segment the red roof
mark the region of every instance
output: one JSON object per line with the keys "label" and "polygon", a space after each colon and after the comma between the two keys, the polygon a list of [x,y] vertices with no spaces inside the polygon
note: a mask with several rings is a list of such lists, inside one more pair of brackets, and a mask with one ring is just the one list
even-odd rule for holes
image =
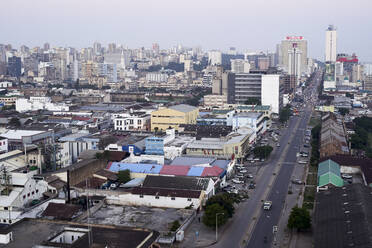
{"label": "red roof", "polygon": [[217,166],[212,166],[214,167],[205,167],[201,176],[204,177],[216,177],[220,176],[220,175],[223,171],[223,169]]}
{"label": "red roof", "polygon": [[113,162],[109,162],[106,168],[108,170],[109,170]]}
{"label": "red roof", "polygon": [[186,176],[190,168],[190,166],[186,166],[180,165],[179,166],[175,165],[164,165],[160,171],[159,175],[160,174],[167,175]]}

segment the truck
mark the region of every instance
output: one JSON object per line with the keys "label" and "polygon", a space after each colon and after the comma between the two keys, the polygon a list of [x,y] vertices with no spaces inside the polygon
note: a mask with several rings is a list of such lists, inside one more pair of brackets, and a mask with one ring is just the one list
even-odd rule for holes
{"label": "truck", "polygon": [[272,201],[265,201],[263,205],[263,209],[266,210],[270,210],[272,205]]}

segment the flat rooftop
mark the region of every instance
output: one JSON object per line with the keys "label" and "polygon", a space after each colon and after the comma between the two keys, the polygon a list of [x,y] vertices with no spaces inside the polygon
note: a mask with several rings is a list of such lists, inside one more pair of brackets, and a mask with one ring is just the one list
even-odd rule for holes
{"label": "flat rooftop", "polygon": [[22,139],[22,137],[27,136],[31,136],[43,133],[46,131],[25,130],[8,130],[8,131],[1,134],[0,135],[2,137],[12,140]]}
{"label": "flat rooftop", "polygon": [[[67,244],[50,242],[50,240],[55,237],[66,229],[78,228],[81,230],[88,230],[87,224],[83,224],[60,221],[32,219],[24,219],[10,226],[0,229],[1,234],[12,232],[13,237],[13,241],[5,245],[0,243],[0,247],[15,248],[25,248],[34,247],[40,245],[44,245],[47,247],[60,247],[83,248],[89,247],[88,235],[86,234],[81,237],[71,244]],[[111,225],[101,225],[93,224],[91,225],[92,233],[92,247],[128,248],[137,247],[148,247],[156,240],[159,235],[159,233],[146,229],[112,226],[111,223],[107,223]]]}

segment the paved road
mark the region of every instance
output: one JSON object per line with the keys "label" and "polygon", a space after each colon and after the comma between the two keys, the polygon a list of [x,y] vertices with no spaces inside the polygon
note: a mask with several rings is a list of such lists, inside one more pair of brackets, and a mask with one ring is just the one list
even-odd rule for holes
{"label": "paved road", "polygon": [[[301,117],[297,116],[292,118],[290,125],[292,130],[294,134],[292,142],[288,144],[289,148],[287,152],[283,155],[285,156],[284,160],[281,164],[281,169],[270,192],[268,199],[273,202],[272,210],[266,211],[262,211],[259,219],[255,227],[248,244],[246,247],[252,248],[261,247],[271,247],[273,240],[273,226],[277,226],[284,206],[286,197],[288,193],[288,188],[292,173],[297,159],[296,153],[305,149],[302,147],[303,143],[304,131],[310,118],[312,107],[309,103],[307,106]],[[312,82],[317,86],[319,82],[315,82],[321,74],[319,72]],[[267,238],[267,243],[264,242],[265,235]],[[315,89],[311,89],[313,94],[316,92]],[[292,129],[293,125],[296,126]]]}
{"label": "paved road", "polygon": [[258,177],[254,179],[256,183],[256,189],[250,195],[250,199],[244,203],[240,204],[234,216],[234,220],[223,228],[227,230],[220,235],[218,243],[212,247],[224,248],[225,247],[242,247],[243,240],[248,240],[249,236],[247,236],[249,226],[252,220],[258,217],[256,210],[260,210],[262,206],[262,201],[266,200],[264,196],[268,189],[268,183],[273,176],[273,173],[281,158],[282,160],[285,152],[292,150],[288,146],[288,142],[291,137],[295,137],[292,134],[297,122],[300,118],[296,117],[292,117],[292,120],[288,123],[288,127],[282,134],[280,140],[280,147],[275,148],[267,164],[266,164],[260,169]]}

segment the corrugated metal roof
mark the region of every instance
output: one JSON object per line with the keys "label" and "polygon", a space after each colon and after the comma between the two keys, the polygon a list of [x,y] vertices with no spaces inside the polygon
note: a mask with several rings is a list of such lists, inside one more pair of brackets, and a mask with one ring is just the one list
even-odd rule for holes
{"label": "corrugated metal roof", "polygon": [[212,158],[196,157],[176,157],[172,162],[170,165],[186,165],[190,166],[195,165],[209,164],[209,165],[213,163],[216,159]]}
{"label": "corrugated metal roof", "polygon": [[172,165],[164,165],[160,172],[160,174],[165,175],[170,175],[185,176],[187,175],[190,168],[190,166],[186,166],[182,165],[178,166]]}
{"label": "corrugated metal roof", "polygon": [[204,170],[204,167],[194,166],[192,166],[189,171],[188,170],[187,176],[201,176]]}
{"label": "corrugated metal roof", "polygon": [[222,174],[224,170],[217,166],[212,166],[214,167],[205,167],[202,174],[203,178],[204,176],[207,177],[218,177]]}
{"label": "corrugated metal roof", "polygon": [[114,162],[109,164],[107,169],[108,169],[111,171],[116,172],[127,169],[134,173],[140,173],[155,174],[159,174],[162,168],[162,165],[154,164],[144,164],[126,163]]}
{"label": "corrugated metal roof", "polygon": [[337,163],[329,159],[320,163],[319,162],[318,169],[318,177],[322,175],[330,172],[340,177],[341,176],[340,169],[340,165]]}
{"label": "corrugated metal roof", "polygon": [[196,107],[184,104],[182,104],[178,105],[170,106],[169,109],[171,109],[182,112],[186,113],[189,112],[193,111],[198,108],[196,108]]}

